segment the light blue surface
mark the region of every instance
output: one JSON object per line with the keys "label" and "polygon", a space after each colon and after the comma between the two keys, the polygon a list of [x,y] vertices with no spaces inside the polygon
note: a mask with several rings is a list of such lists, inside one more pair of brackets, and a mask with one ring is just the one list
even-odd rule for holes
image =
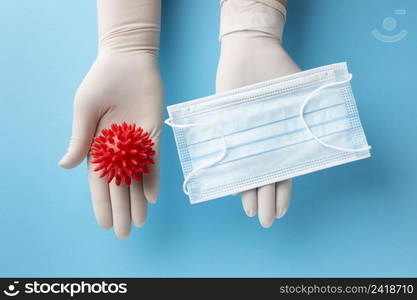
{"label": "light blue surface", "polygon": [[[368,140],[373,147],[373,158],[305,176],[294,181],[293,202],[287,215],[268,230],[261,228],[256,218],[250,219],[245,216],[238,196],[191,206],[181,189],[182,177],[171,129],[165,128],[162,143],[161,195],[158,204],[151,207],[147,223],[140,229],[134,229],[130,239],[118,241],[112,232],[97,227],[90,204],[85,165],[71,171],[60,169],[56,163],[66,149],[71,126],[72,96],[96,55],[96,14],[94,1],[76,0],[57,1],[3,0],[0,5],[0,142],[0,236],[0,276],[335,276],[417,276],[417,99],[416,95],[417,45],[417,0],[365,0],[347,1],[319,0],[290,0],[284,46],[302,69],[343,61],[349,61],[350,71],[354,74],[353,87]],[[166,104],[172,104],[213,93],[219,48],[218,40],[218,0],[166,0],[164,4],[160,64],[165,86]],[[385,34],[407,30],[409,35],[397,43],[382,43],[371,35],[373,28]],[[385,17],[395,17],[398,27],[390,33],[382,27]],[[407,9],[407,15],[394,15],[394,9]],[[392,19],[384,23],[392,27]]]}

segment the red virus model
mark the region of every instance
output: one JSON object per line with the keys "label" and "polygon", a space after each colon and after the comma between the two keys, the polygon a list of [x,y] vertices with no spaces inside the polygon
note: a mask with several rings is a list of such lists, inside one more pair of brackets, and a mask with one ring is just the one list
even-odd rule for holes
{"label": "red virus model", "polygon": [[93,171],[98,171],[102,170],[100,177],[104,177],[108,174],[107,183],[109,183],[115,178],[116,185],[120,185],[123,180],[129,187],[132,178],[140,182],[142,178],[142,173],[149,173],[148,166],[155,163],[151,157],[156,154],[152,147],[154,144],[148,133],[134,124],[127,124],[124,122],[120,125],[112,124],[110,129],[103,129],[98,137],[95,137],[90,153],[93,159],[91,163],[99,165]]}

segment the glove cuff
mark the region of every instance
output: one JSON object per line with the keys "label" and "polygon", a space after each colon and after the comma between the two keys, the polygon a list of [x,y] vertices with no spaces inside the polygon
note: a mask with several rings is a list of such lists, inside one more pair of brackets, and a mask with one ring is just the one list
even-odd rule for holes
{"label": "glove cuff", "polygon": [[129,52],[149,52],[156,53],[159,49],[160,26],[156,24],[146,24],[142,23],[140,24],[131,24],[113,29],[102,36],[99,41],[99,47],[100,51],[104,51]]}
{"label": "glove cuff", "polygon": [[223,36],[234,32],[245,31],[259,31],[267,34],[281,41],[286,17],[286,7],[277,0],[221,0],[220,2],[221,10],[219,39],[221,40]]}

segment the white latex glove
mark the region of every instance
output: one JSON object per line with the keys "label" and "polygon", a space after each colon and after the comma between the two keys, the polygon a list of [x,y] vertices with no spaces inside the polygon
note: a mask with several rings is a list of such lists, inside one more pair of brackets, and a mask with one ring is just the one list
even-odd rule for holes
{"label": "white latex glove", "polygon": [[[285,8],[275,0],[221,0],[221,28],[220,32],[221,50],[217,73],[216,91],[220,92],[294,73],[300,71],[297,66],[280,45],[282,29],[285,21]],[[241,195],[243,207],[248,216],[253,217],[258,211],[259,221],[263,227],[270,227],[276,218],[282,218],[289,207],[291,192],[291,179],[244,192]],[[287,1],[279,1],[283,4]]]}
{"label": "white latex glove", "polygon": [[114,179],[110,184],[106,184],[106,178],[99,178],[100,173],[92,170],[97,166],[88,161],[89,179],[91,194],[95,215],[98,222],[104,228],[114,227],[116,235],[122,239],[129,235],[132,221],[138,227],[144,223],[147,215],[147,202],[155,203],[157,199],[159,180],[158,172],[159,164],[159,145],[162,117],[162,87],[157,62],[157,54],[159,46],[160,18],[160,0],[98,0],[99,52],[97,59],[81,84],[75,96],[74,104],[72,136],[68,151],[58,164],[65,168],[74,168],[88,155],[93,138],[104,128],[109,128],[112,123],[134,123],[148,131],[155,144],[155,165],[151,166],[149,174],[143,176],[142,182],[133,181],[129,187],[123,183],[117,187]]}

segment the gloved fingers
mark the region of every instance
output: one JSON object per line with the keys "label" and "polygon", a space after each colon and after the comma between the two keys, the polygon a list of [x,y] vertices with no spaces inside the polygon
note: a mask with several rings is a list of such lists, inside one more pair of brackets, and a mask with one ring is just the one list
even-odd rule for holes
{"label": "gloved fingers", "polygon": [[277,183],[276,184],[276,218],[281,218],[284,216],[288,209],[290,203],[291,197],[291,192],[292,180],[290,179]]}
{"label": "gloved fingers", "polygon": [[114,179],[109,185],[111,202],[113,219],[113,224],[115,232],[118,238],[122,239],[126,238],[129,234],[131,229],[131,222],[130,201],[129,188],[122,182],[118,187],[116,184]]}
{"label": "gloved fingers", "polygon": [[275,184],[270,184],[257,188],[258,206],[258,217],[261,225],[265,228],[271,227],[275,219],[275,204],[276,206],[275,199],[276,199],[275,194]]}
{"label": "gloved fingers", "polygon": [[90,189],[91,196],[92,200],[94,213],[96,217],[96,219],[100,226],[107,229],[112,227],[113,223],[110,196],[109,187],[107,183],[103,179],[99,177],[100,173],[93,171],[95,166],[88,161],[88,174]]}
{"label": "gloved fingers", "polygon": [[241,193],[241,199],[243,208],[245,212],[248,217],[252,217],[255,216],[258,209],[257,191],[256,189],[252,189],[252,190],[245,191]]}
{"label": "gloved fingers", "polygon": [[148,204],[143,191],[142,183],[135,180],[133,180],[130,186],[130,201],[131,217],[133,222],[136,227],[141,227],[144,223],[146,219],[147,215],[147,206]]}
{"label": "gloved fingers", "polygon": [[90,149],[96,129],[99,118],[98,112],[88,106],[89,101],[83,101],[83,99],[77,98],[74,103],[74,107],[72,131],[72,135],[67,152],[60,161],[59,165],[65,168],[72,168],[78,165],[85,157],[88,153]]}
{"label": "gloved fingers", "polygon": [[159,192],[159,148],[160,132],[157,134],[151,134],[152,139],[156,145],[152,146],[156,153],[153,158],[154,164],[149,167],[149,174],[143,174],[143,188],[144,194],[148,202],[152,203],[156,203]]}

